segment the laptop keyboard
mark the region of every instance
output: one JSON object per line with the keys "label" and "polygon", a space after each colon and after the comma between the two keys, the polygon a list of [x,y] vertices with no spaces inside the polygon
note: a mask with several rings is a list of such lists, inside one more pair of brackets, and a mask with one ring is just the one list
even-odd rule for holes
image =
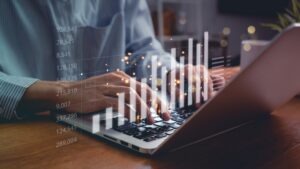
{"label": "laptop keyboard", "polygon": [[[163,138],[174,133],[174,131],[182,125],[185,121],[185,120],[189,118],[195,110],[194,108],[187,108],[185,109],[171,110],[171,119],[168,121],[163,121],[158,115],[154,115],[154,124],[150,125],[146,124],[145,119],[138,123],[133,122],[125,121],[124,125],[119,126],[115,125],[113,125],[113,129],[114,129],[127,135],[143,140],[147,142],[153,141],[160,138]],[[117,118],[115,118],[113,124],[117,124]]]}

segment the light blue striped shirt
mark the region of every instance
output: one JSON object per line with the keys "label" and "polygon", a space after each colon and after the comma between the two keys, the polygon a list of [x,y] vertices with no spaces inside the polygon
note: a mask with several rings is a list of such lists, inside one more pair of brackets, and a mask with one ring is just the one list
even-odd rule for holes
{"label": "light blue striped shirt", "polygon": [[[138,79],[145,77],[149,77],[150,74],[148,66],[151,62],[151,55],[157,55],[161,63],[168,68],[174,60],[164,51],[159,43],[155,38],[152,28],[151,18],[145,0],[0,0],[0,119],[11,119],[18,118],[15,111],[24,93],[29,86],[38,80],[78,80],[101,74],[119,69],[135,74]],[[129,57],[123,57],[130,51]]]}

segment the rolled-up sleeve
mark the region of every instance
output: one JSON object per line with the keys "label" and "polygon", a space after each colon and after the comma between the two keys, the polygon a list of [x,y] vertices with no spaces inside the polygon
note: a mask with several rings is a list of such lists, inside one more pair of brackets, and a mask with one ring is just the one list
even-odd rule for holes
{"label": "rolled-up sleeve", "polygon": [[38,80],[38,79],[22,77],[12,76],[0,72],[0,119],[3,120],[7,120],[18,119],[22,118],[18,116],[16,112],[17,106],[25,92],[27,88]]}
{"label": "rolled-up sleeve", "polygon": [[128,0],[126,6],[125,10],[126,32],[126,48],[127,52],[131,52],[133,54],[129,58],[130,64],[130,68],[135,71],[135,74],[138,79],[151,77],[151,70],[148,65],[151,65],[151,56],[157,56],[158,60],[157,62],[161,63],[158,69],[159,73],[161,67],[165,67],[168,71],[171,67],[171,62],[177,62],[169,53],[165,52],[158,40],[156,38],[154,34],[152,21],[148,6],[145,0],[138,0],[140,1],[132,0]]}

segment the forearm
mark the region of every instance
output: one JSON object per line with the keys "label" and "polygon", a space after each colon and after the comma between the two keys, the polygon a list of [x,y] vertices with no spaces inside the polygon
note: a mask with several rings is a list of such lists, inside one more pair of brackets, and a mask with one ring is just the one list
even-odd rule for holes
{"label": "forearm", "polygon": [[38,81],[35,83],[27,88],[17,108],[17,113],[21,116],[27,116],[28,114],[46,111],[53,110],[55,109],[55,105],[60,102],[60,98],[57,95],[58,91],[65,90],[63,89],[67,88],[67,83],[63,82]]}

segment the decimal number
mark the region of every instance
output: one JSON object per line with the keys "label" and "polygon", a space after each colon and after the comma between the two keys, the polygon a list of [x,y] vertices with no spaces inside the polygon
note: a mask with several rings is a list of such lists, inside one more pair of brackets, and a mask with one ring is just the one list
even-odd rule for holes
{"label": "decimal number", "polygon": [[62,121],[73,119],[77,118],[77,113],[73,113],[71,114],[58,115],[57,118],[56,116],[57,122]]}
{"label": "decimal number", "polygon": [[76,69],[78,68],[77,63],[72,63],[68,64],[65,64],[57,65],[57,70],[60,71],[65,71],[69,70]]}
{"label": "decimal number", "polygon": [[58,135],[62,135],[63,133],[67,133],[71,131],[75,131],[76,129],[76,127],[74,126],[70,126],[66,127],[58,128],[56,131]]}
{"label": "decimal number", "polygon": [[66,138],[68,139],[61,140],[57,142],[56,143],[56,148],[58,148],[64,146],[69,145],[78,141],[78,138],[76,137],[72,137],[70,138]]}
{"label": "decimal number", "polygon": [[68,95],[75,94],[79,91],[78,90],[77,88],[73,88],[64,90],[62,89],[57,91],[56,96],[64,96]]}
{"label": "decimal number", "polygon": [[65,33],[74,31],[78,28],[75,26],[60,26],[62,27],[58,27],[56,28],[57,32],[61,33]]}
{"label": "decimal number", "polygon": [[58,39],[56,43],[57,46],[61,46],[70,45],[74,43],[74,40],[71,36],[70,38],[64,39]]}
{"label": "decimal number", "polygon": [[71,102],[69,101],[65,102],[56,104],[56,108],[57,110],[64,109],[70,106]]}
{"label": "decimal number", "polygon": [[64,52],[60,52],[56,53],[56,57],[59,58],[71,57],[71,52],[70,51],[66,51]]}

